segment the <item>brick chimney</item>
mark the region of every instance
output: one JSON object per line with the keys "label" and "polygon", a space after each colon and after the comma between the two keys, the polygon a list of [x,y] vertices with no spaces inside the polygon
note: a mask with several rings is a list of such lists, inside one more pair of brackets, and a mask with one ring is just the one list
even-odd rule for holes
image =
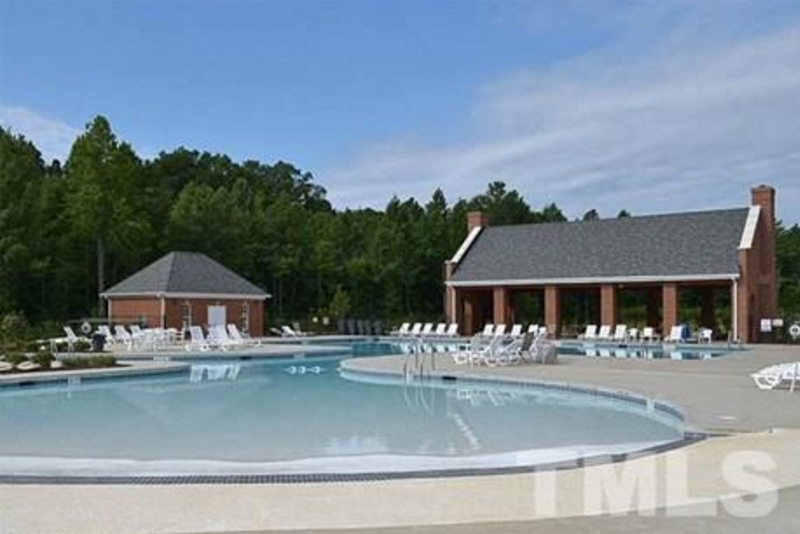
{"label": "brick chimney", "polygon": [[485,227],[489,225],[488,215],[481,211],[473,211],[467,213],[467,233],[469,234],[474,228],[479,227]]}
{"label": "brick chimney", "polygon": [[778,292],[776,254],[776,232],[775,207],[776,192],[773,187],[766,185],[759,185],[751,189],[752,205],[761,207],[761,211],[757,234],[758,245],[754,251],[755,257],[754,259],[759,268],[757,272],[757,291],[759,295],[759,316],[764,318],[773,317],[777,314],[777,296]]}
{"label": "brick chimney", "polygon": [[762,223],[766,223],[774,237],[775,223],[775,188],[765,185],[760,185],[752,188],[751,192],[752,200],[752,205],[761,207],[762,217]]}

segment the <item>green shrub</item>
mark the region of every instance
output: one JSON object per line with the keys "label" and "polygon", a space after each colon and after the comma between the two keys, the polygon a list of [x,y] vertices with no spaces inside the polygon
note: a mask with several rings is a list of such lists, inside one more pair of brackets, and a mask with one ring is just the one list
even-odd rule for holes
{"label": "green shrub", "polygon": [[70,357],[61,359],[65,368],[72,369],[83,369],[98,368],[115,367],[117,362],[115,357],[110,355],[97,355],[99,356],[77,357]]}
{"label": "green shrub", "polygon": [[31,361],[41,366],[42,368],[49,369],[51,362],[55,359],[49,351],[39,351],[29,358]]}
{"label": "green shrub", "polygon": [[22,353],[16,352],[11,353],[7,353],[3,360],[13,365],[17,365],[28,360],[28,358]]}

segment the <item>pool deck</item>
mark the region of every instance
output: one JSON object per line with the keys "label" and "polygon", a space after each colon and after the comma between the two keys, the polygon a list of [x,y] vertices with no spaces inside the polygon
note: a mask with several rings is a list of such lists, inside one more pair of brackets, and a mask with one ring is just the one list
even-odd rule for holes
{"label": "pool deck", "polygon": [[[0,485],[0,534],[41,534],[63,532],[134,534],[179,533],[230,533],[290,531],[430,534],[641,532],[792,532],[796,530],[800,496],[800,392],[757,390],[749,374],[765,366],[800,359],[800,348],[759,346],[750,350],[711,360],[687,361],[565,357],[555,366],[527,365],[503,368],[469,368],[457,366],[443,354],[437,355],[435,372],[448,375],[477,373],[509,379],[565,382],[629,391],[671,403],[684,410],[689,424],[696,429],[733,434],[710,438],[682,448],[618,463],[549,472],[362,482],[289,484],[81,485]],[[722,464],[733,453],[753,453],[766,454],[775,464],[764,472],[779,491],[777,508],[766,516],[748,519],[731,516],[718,505],[748,494],[722,476]],[[638,494],[642,502],[605,503],[599,509],[584,498],[603,474],[656,466],[659,484]],[[357,371],[400,374],[404,356],[352,359],[343,365]],[[678,463],[686,465],[686,488],[671,487],[665,474]],[[536,495],[554,495],[553,509],[543,512],[534,505]],[[713,516],[671,517],[672,512],[716,512]],[[637,513],[622,518],[608,515]]]}
{"label": "pool deck", "polygon": [[[524,380],[561,382],[627,391],[672,404],[682,410],[690,430],[717,432],[737,432],[762,431],[774,428],[800,428],[800,391],[792,393],[785,390],[763,391],[756,387],[750,374],[769,365],[800,360],[800,347],[774,346],[758,346],[746,350],[707,360],[671,360],[667,359],[645,360],[573,356],[559,357],[558,365],[542,365],[528,364],[505,367],[474,367],[458,365],[446,354],[436,354],[433,375],[467,376],[474,375]],[[405,356],[388,356],[343,361],[342,367],[349,371],[401,375]],[[430,358],[425,367],[427,375],[430,371]]]}
{"label": "pool deck", "polygon": [[277,342],[273,340],[263,342],[258,346],[236,349],[226,351],[218,350],[201,351],[197,350],[187,351],[181,345],[171,349],[164,349],[156,351],[128,351],[121,348],[110,352],[120,360],[145,360],[162,359],[177,360],[230,359],[253,358],[251,359],[270,358],[299,357],[336,354],[346,354],[350,352],[349,347],[340,345],[332,344],[325,345],[325,340],[310,338],[301,343],[295,340],[295,343]]}
{"label": "pool deck", "polygon": [[136,362],[130,361],[116,367],[90,369],[5,373],[0,376],[0,386],[5,386],[36,383],[44,383],[66,381],[71,378],[94,379],[147,376],[180,372],[186,370],[189,364],[166,362]]}

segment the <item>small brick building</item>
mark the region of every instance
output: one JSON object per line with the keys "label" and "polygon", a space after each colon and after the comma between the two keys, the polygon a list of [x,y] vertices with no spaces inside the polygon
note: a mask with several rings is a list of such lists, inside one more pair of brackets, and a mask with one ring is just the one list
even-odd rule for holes
{"label": "small brick building", "polygon": [[[759,339],[763,322],[769,322],[777,315],[777,285],[775,235],[775,189],[762,185],[752,189],[750,207],[612,219],[558,223],[492,226],[482,212],[468,214],[468,236],[445,267],[446,288],[445,309],[449,322],[458,322],[462,333],[470,335],[487,323],[529,322],[544,325],[557,336],[562,330],[562,308],[567,299],[574,303],[577,295],[593,305],[592,322],[614,326],[618,321],[621,295],[635,292],[646,307],[646,324],[668,333],[673,325],[685,323],[679,301],[684,290],[691,290],[700,297],[699,326],[712,327],[723,323],[731,338],[750,343]],[[517,304],[524,299],[538,302],[536,317]],[[726,316],[719,316],[716,301],[728,302]]]}
{"label": "small brick building", "polygon": [[265,300],[271,297],[261,289],[216,261],[204,254],[191,252],[171,252],[101,294],[106,299],[109,321],[116,324],[128,324],[137,323],[149,327],[185,329],[189,326],[198,325],[205,327],[221,324],[234,323],[242,330],[253,336],[262,336],[264,332],[265,316]]}

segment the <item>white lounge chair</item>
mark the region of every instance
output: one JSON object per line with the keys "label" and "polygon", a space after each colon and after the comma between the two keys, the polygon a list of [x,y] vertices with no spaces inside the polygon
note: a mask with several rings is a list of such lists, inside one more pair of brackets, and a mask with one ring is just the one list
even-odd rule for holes
{"label": "white lounge chair", "polygon": [[638,328],[629,328],[627,334],[627,341],[632,342],[637,342],[639,339],[639,332]]}
{"label": "white lounge chair", "polygon": [[514,324],[511,329],[508,335],[510,337],[514,338],[521,337],[522,335],[522,331],[523,327],[522,324]]}
{"label": "white lounge chair", "polygon": [[586,325],[585,331],[581,338],[588,341],[596,339],[597,335],[597,325],[593,324]]}
{"label": "white lounge chair", "polygon": [[247,335],[242,333],[238,328],[239,327],[235,324],[232,323],[227,325],[227,332],[230,338],[237,342],[243,346],[260,346],[261,343],[260,340],[254,339]]}
{"label": "white lounge chair", "polygon": [[280,328],[281,336],[284,337],[298,337],[298,333],[293,330],[290,326],[286,325],[282,325]]}
{"label": "white lounge chair", "polygon": [[501,336],[505,335],[506,329],[506,325],[504,324],[498,324],[495,326],[494,335],[497,336]]}
{"label": "white lounge chair", "polygon": [[185,344],[185,351],[198,350],[205,352],[209,350],[210,346],[204,335],[200,326],[192,326],[189,328],[190,336],[190,341]]}
{"label": "white lounge chair", "polygon": [[669,335],[664,339],[665,342],[670,343],[679,343],[684,341],[684,325],[676,325],[671,328]]}
{"label": "white lounge chair", "polygon": [[448,327],[446,332],[445,335],[446,337],[453,338],[458,336],[458,324],[456,323],[451,323]]}
{"label": "white lounge chair", "polygon": [[66,345],[69,352],[74,352],[75,346],[80,342],[88,343],[90,341],[85,337],[76,335],[71,327],[64,325],[63,330],[67,337],[53,338],[49,340],[53,352],[56,352],[59,346]]}
{"label": "white lounge chair", "polygon": [[439,323],[436,328],[432,334],[435,337],[444,337],[446,334],[447,324],[443,323]]}
{"label": "white lounge chair", "polygon": [[220,325],[210,326],[206,339],[209,344],[225,351],[229,350],[230,348],[238,345],[238,343],[230,338],[228,336],[224,326]]}
{"label": "white lounge chair", "polygon": [[654,342],[659,340],[659,336],[655,332],[654,328],[649,326],[643,328],[641,336],[641,340],[644,342]]}
{"label": "white lounge chair", "polygon": [[115,339],[120,343],[124,344],[127,350],[132,350],[134,345],[134,340],[132,336],[123,325],[116,325],[114,328],[115,335]]}
{"label": "white lounge chair", "polygon": [[140,342],[144,340],[145,335],[141,328],[137,325],[133,324],[134,325],[130,325],[130,333],[134,342]]}
{"label": "white lounge chair", "polygon": [[492,337],[494,334],[494,324],[492,323],[487,323],[484,328],[482,332],[479,335],[483,337]]}
{"label": "white lounge chair", "polygon": [[414,323],[409,334],[410,337],[415,337],[420,335],[423,326],[422,323]]}
{"label": "white lounge chair", "polygon": [[698,343],[712,343],[713,339],[713,330],[706,328],[700,328],[698,331]]}
{"label": "white lounge chair", "polygon": [[620,343],[627,341],[627,326],[623,324],[618,324],[615,328],[613,337],[613,341]]}
{"label": "white lounge chair", "polygon": [[538,334],[539,330],[539,325],[537,324],[530,324],[527,330],[528,333],[533,333],[534,335]]}
{"label": "white lounge chair", "polygon": [[611,340],[611,325],[601,325],[597,335],[597,339],[605,341]]}
{"label": "white lounge chair", "polygon": [[800,381],[800,362],[794,362],[775,365],[767,367],[751,375],[758,387],[763,390],[770,390],[783,388],[787,388],[793,392],[798,381]]}
{"label": "white lounge chair", "polygon": [[543,325],[539,327],[537,334],[542,337],[547,338],[548,334],[549,334],[547,326]]}
{"label": "white lounge chair", "polygon": [[432,333],[434,328],[432,323],[425,323],[423,328],[420,334],[422,338],[423,337],[430,337]]}
{"label": "white lounge chair", "polygon": [[401,337],[409,333],[411,325],[407,322],[405,322],[397,329],[393,330],[391,333],[392,336],[397,336]]}

